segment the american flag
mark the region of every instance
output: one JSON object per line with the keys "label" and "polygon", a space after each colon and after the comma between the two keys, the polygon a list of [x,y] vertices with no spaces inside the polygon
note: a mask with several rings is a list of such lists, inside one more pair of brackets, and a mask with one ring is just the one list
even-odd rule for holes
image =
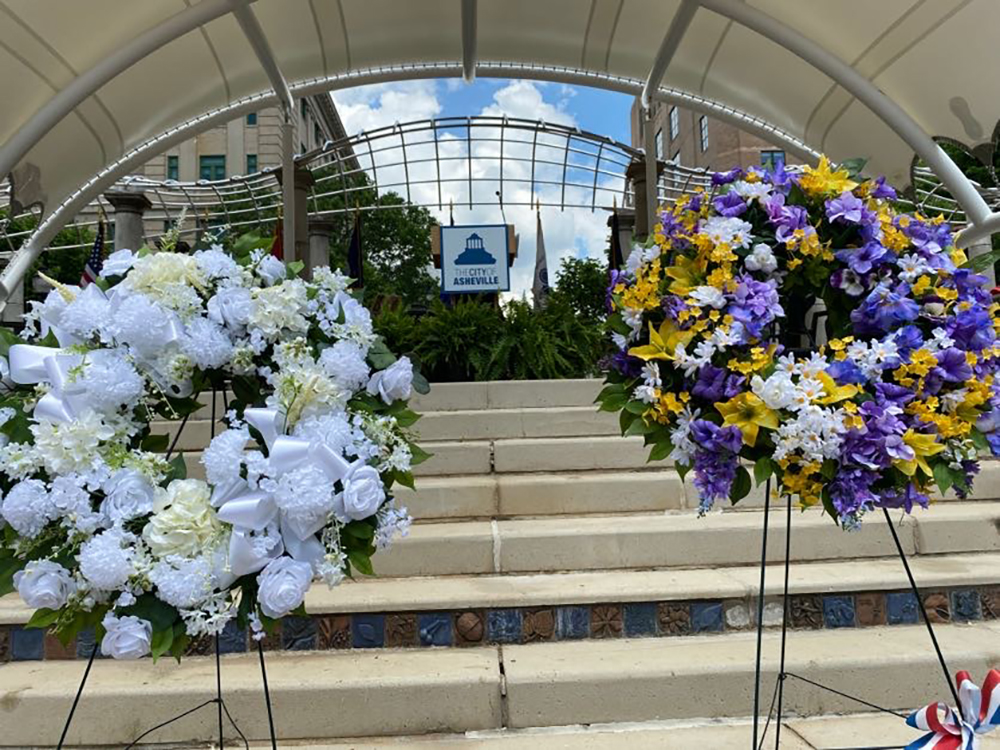
{"label": "american flag", "polygon": [[105,235],[105,224],[102,216],[98,221],[97,233],[93,247],[85,265],[79,284],[81,288],[86,287],[88,284],[96,282],[103,266],[103,254]]}

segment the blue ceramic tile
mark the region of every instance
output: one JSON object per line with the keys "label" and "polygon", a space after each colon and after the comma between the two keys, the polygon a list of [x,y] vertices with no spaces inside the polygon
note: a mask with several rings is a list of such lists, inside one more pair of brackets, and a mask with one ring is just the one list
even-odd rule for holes
{"label": "blue ceramic tile", "polygon": [[[87,628],[80,630],[77,636],[76,651],[78,658],[89,659],[95,642],[95,634],[93,628]],[[98,649],[98,657],[101,657],[100,649]]]}
{"label": "blue ceramic tile", "polygon": [[11,631],[11,646],[13,660],[42,660],[44,655],[44,629],[16,627]]}
{"label": "blue ceramic tile", "polygon": [[450,646],[453,641],[452,635],[451,616],[446,613],[431,613],[418,615],[418,625],[419,637],[421,645],[430,646]]}
{"label": "blue ceramic tile", "polygon": [[723,608],[721,603],[715,602],[692,603],[691,607],[691,614],[692,628],[694,632],[717,632],[723,630]]}
{"label": "blue ceramic tile", "polygon": [[825,626],[829,628],[855,627],[855,606],[853,597],[848,595],[823,596],[823,610]]}
{"label": "blue ceramic tile", "polygon": [[559,639],[579,639],[588,637],[590,627],[590,607],[561,607],[556,609],[556,634]]}
{"label": "blue ceramic tile", "polygon": [[315,650],[317,646],[317,624],[311,617],[288,616],[283,620],[282,637],[283,649],[288,650]]}
{"label": "blue ceramic tile", "polygon": [[956,590],[951,593],[951,607],[952,619],[955,621],[964,622],[982,619],[979,591],[967,589],[963,590]]}
{"label": "blue ceramic tile", "polygon": [[352,640],[354,648],[363,648],[380,647],[384,645],[385,615],[354,615],[352,619]]}
{"label": "blue ceramic tile", "polygon": [[247,631],[238,627],[237,622],[233,620],[227,623],[219,638],[220,653],[239,653],[247,651]]}
{"label": "blue ceramic tile", "polygon": [[886,595],[888,615],[887,620],[890,625],[903,624],[912,624],[917,623],[919,618],[918,601],[912,592],[900,592],[896,593],[890,593]]}
{"label": "blue ceramic tile", "polygon": [[655,603],[637,603],[624,605],[624,634],[629,637],[652,636],[656,634],[657,628],[657,612]]}
{"label": "blue ceramic tile", "polygon": [[522,635],[522,613],[518,610],[509,609],[507,610],[490,610],[487,615],[487,632],[489,641],[499,643],[519,643]]}

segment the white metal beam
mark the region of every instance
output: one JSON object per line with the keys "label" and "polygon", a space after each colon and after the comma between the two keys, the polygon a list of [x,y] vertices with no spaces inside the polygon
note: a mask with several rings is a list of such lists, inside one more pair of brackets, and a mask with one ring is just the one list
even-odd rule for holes
{"label": "white metal beam", "polygon": [[[43,250],[59,231],[95,197],[110,187],[120,178],[134,171],[151,158],[207,130],[265,107],[279,105],[278,96],[272,91],[263,91],[192,119],[149,140],[125,154],[82,185],[42,221],[34,233],[12,257],[0,276],[0,309]],[[292,84],[290,88],[294,96],[308,96],[350,87],[391,81],[462,77],[463,66],[456,62],[391,66],[357,70]],[[679,105],[732,124],[784,147],[790,153],[806,161],[815,162],[819,154],[801,141],[767,122],[707,98],[679,90],[661,88],[653,95],[654,99]],[[501,78],[521,78],[600,87],[638,96],[644,84],[639,80],[561,67],[501,62],[480,62],[476,68],[482,77]]]}
{"label": "white metal beam", "polygon": [[282,238],[285,258],[296,261],[295,232],[295,173],[294,152],[295,148],[294,101],[287,81],[280,69],[271,47],[261,26],[252,9],[240,0],[231,0],[234,13],[242,30],[265,72],[282,107],[284,119],[282,126],[282,193],[284,210],[282,228]]}
{"label": "white metal beam", "polygon": [[461,0],[462,51],[463,57],[462,65],[464,78],[467,83],[473,82],[476,74],[477,54],[477,0]]}
{"label": "white metal beam", "polygon": [[694,0],[682,0],[680,5],[666,33],[654,60],[641,94],[641,104],[644,109],[648,109],[652,95],[659,88],[667,69],[679,46],[698,9],[698,3]]}
{"label": "white metal beam", "polygon": [[699,4],[752,30],[790,51],[826,74],[870,109],[911,147],[939,177],[964,210],[971,223],[980,224],[990,215],[990,209],[980,193],[954,162],[905,110],[879,90],[873,83],[844,61],[812,40],[773,17],[740,0],[696,0]]}
{"label": "white metal beam", "polygon": [[993,212],[981,220],[967,227],[958,234],[956,238],[956,245],[960,248],[967,248],[982,240],[987,238],[996,233],[1000,233],[1000,212]]}
{"label": "white metal beam", "polygon": [[[233,10],[232,0],[202,0],[163,21],[113,52],[62,88],[0,147],[0,179],[8,174],[39,140],[75,108],[109,81],[125,70],[171,41]],[[242,4],[254,0],[238,0]]]}

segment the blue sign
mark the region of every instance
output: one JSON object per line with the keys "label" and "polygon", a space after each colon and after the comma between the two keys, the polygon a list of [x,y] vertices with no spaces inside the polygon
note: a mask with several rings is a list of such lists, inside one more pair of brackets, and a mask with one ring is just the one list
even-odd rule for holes
{"label": "blue sign", "polygon": [[506,225],[475,225],[471,226],[440,226],[442,278],[442,292],[449,293],[488,292],[510,291],[508,233]]}

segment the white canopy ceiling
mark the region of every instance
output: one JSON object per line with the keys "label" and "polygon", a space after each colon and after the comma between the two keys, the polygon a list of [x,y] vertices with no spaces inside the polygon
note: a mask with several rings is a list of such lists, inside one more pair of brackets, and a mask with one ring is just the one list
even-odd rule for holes
{"label": "white canopy ceiling", "polygon": [[[0,0],[0,166],[36,130],[37,114],[59,92],[93,67],[111,76],[94,94],[85,98],[16,161],[15,185],[24,203],[40,201],[49,212],[84,181],[135,148],[182,123],[272,88],[269,79],[231,10],[243,0]],[[381,66],[445,63],[454,75],[464,60],[533,66],[533,70],[512,69],[509,77],[565,78],[567,70],[600,74],[594,83],[633,91],[645,81],[682,0],[401,0],[258,0],[250,6],[292,91],[348,85],[380,77],[359,72]],[[971,146],[989,140],[1000,113],[1000,49],[994,34],[1000,26],[1000,3],[995,0],[748,0],[747,5],[775,18],[851,66],[894,101],[928,134],[948,136]],[[905,184],[914,150],[880,118],[824,73],[784,47],[706,7],[699,7],[667,70],[662,84],[759,118],[838,160],[856,156],[870,157],[870,171],[886,173],[895,184]],[[128,46],[164,30],[189,28],[113,76],[116,59],[134,50]],[[476,15],[475,36],[463,35],[462,11]],[[440,74],[442,67],[428,67],[409,76]],[[497,66],[484,66],[479,74],[498,75]]]}

